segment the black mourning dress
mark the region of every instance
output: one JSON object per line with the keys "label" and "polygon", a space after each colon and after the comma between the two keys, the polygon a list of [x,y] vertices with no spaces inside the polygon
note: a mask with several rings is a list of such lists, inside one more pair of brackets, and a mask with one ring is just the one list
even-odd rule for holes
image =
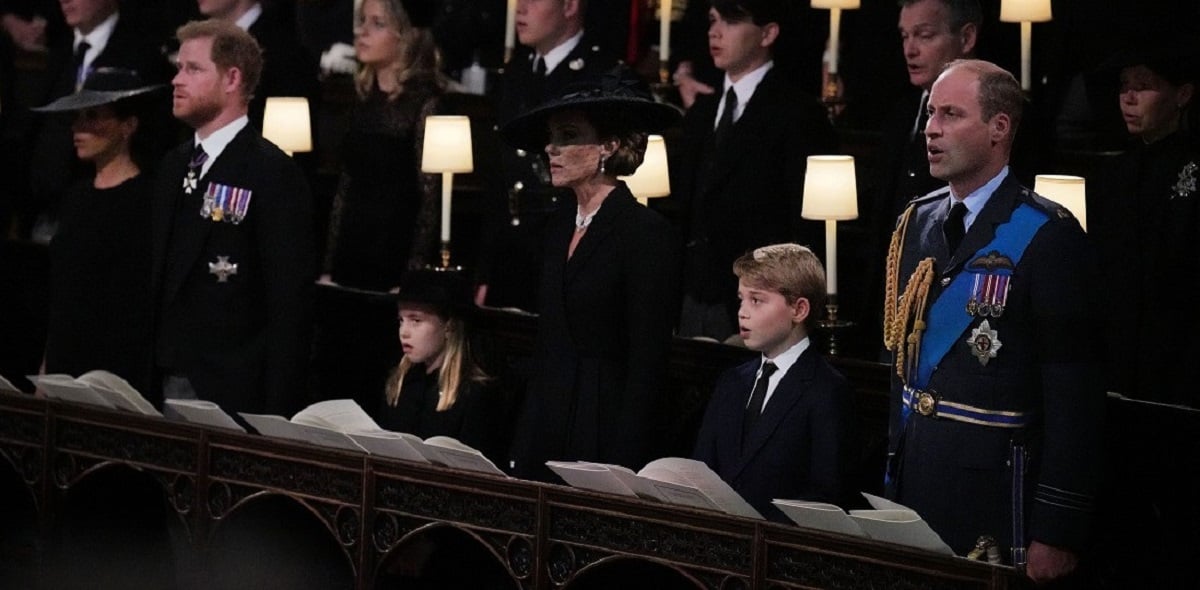
{"label": "black mourning dress", "polygon": [[1195,138],[1179,132],[1153,143],[1138,145],[1107,166],[1100,182],[1088,184],[1088,233],[1097,245],[1105,281],[1101,294],[1108,303],[1107,357],[1108,389],[1141,399],[1200,407],[1200,363],[1195,362],[1200,352],[1200,317],[1197,313],[1197,288],[1200,283],[1200,256],[1195,251],[1200,234],[1200,147]]}
{"label": "black mourning dress", "polygon": [[499,466],[503,467],[499,461],[505,453],[507,422],[506,404],[503,395],[489,384],[467,381],[462,382],[454,404],[445,411],[436,411],[439,399],[438,370],[427,374],[425,364],[415,364],[407,373],[395,407],[388,405],[384,397],[377,416],[378,425],[388,430],[413,434],[424,439],[434,436],[449,436],[480,451]]}
{"label": "black mourning dress", "polygon": [[424,117],[435,113],[439,91],[433,82],[413,81],[396,100],[391,101],[377,87],[354,109],[342,147],[342,173],[332,209],[324,271],[337,283],[354,287],[383,290],[396,286],[406,268],[418,268],[434,261],[440,210],[439,178],[420,172]]}
{"label": "black mourning dress", "polygon": [[76,376],[94,369],[107,370],[123,378],[145,395],[148,389],[151,336],[151,240],[150,223],[152,184],[145,173],[108,189],[95,189],[89,181],[76,185],[65,198],[61,212],[60,227],[49,247],[51,266],[51,295],[45,360],[47,373],[64,373]]}

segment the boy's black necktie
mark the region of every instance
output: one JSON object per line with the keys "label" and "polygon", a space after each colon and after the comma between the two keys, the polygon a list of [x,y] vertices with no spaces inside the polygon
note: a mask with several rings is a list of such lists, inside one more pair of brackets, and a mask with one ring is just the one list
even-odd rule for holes
{"label": "boy's black necktie", "polygon": [[724,109],[714,132],[714,138],[715,144],[719,146],[727,137],[731,131],[734,121],[734,114],[738,105],[738,97],[732,85],[726,93],[724,99]]}
{"label": "boy's black necktie", "polygon": [[742,439],[743,445],[762,413],[770,376],[776,371],[777,367],[772,361],[764,361],[757,380],[753,388],[749,402],[745,410],[743,420]]}

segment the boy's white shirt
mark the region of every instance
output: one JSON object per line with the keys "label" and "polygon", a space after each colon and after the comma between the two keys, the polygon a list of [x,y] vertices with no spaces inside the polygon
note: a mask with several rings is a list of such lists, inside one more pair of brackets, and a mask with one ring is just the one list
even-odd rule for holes
{"label": "boy's white shirt", "polygon": [[761,361],[770,360],[778,369],[769,377],[767,390],[762,405],[764,412],[776,388],[791,367],[810,345],[810,338],[806,336],[773,359],[768,359],[765,355],[761,355],[759,374],[756,374],[756,382],[761,372]]}

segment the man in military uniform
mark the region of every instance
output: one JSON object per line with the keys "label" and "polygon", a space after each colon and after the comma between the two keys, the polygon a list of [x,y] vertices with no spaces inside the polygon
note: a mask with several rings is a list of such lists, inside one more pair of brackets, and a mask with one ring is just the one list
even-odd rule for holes
{"label": "man in military uniform", "polygon": [[900,218],[888,255],[885,340],[894,355],[896,373],[892,390],[888,490],[890,497],[918,511],[957,553],[966,555],[983,535],[994,539],[1005,557],[1039,583],[1064,577],[1077,568],[1079,551],[1086,546],[1102,464],[1099,451],[1104,397],[1098,378],[1097,267],[1084,233],[1068,211],[1022,187],[1008,170],[1009,154],[1022,111],[1023,93],[1010,72],[978,59],[951,62],[931,87],[927,136],[930,173],[950,185],[914,201]]}
{"label": "man in military uniform", "polygon": [[[563,200],[560,191],[552,187],[544,154],[505,147],[503,198],[493,200],[497,208],[489,211],[480,266],[478,303],[536,311],[536,290],[542,257],[543,227],[548,216]],[[497,120],[502,124],[540,104],[548,97],[560,95],[569,84],[610,70],[618,61],[602,51],[597,40],[583,29],[586,0],[519,0],[516,13],[517,37],[521,45],[506,66],[502,78]],[[564,201],[573,205],[573,197]]]}

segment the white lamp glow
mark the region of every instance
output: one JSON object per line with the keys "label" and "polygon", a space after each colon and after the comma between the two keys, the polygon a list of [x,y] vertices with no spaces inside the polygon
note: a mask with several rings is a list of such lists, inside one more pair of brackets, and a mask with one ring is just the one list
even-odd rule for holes
{"label": "white lamp glow", "polygon": [[505,31],[505,40],[504,42],[505,56],[504,60],[506,64],[511,57],[515,43],[515,19],[517,7],[517,0],[507,0],[506,12]]}
{"label": "white lamp glow", "polygon": [[473,152],[469,117],[464,116],[430,116],[425,119],[425,126],[421,170],[427,173],[442,173],[442,206],[441,215],[442,267],[449,268],[449,256],[451,205],[451,199],[454,173],[468,173],[473,171]]}
{"label": "white lamp glow", "polygon": [[808,156],[801,216],[806,219],[825,220],[826,234],[826,262],[827,292],[831,295],[837,295],[837,255],[836,222],[840,220],[849,220],[858,218],[857,191],[854,160],[852,156],[838,155]]}
{"label": "white lamp glow", "polygon": [[263,137],[277,146],[290,156],[297,152],[308,152],[312,150],[311,130],[308,99],[301,97],[267,97],[263,125]]}
{"label": "white lamp glow", "polygon": [[670,192],[669,171],[664,138],[660,135],[649,135],[647,147],[643,162],[637,169],[633,175],[620,177],[626,183],[633,194],[643,205],[647,204],[647,199],[668,196]]}
{"label": "white lamp glow", "polygon": [[668,80],[667,73],[668,63],[670,55],[670,40],[671,32],[670,27],[672,20],[672,0],[659,0],[659,16],[660,28],[659,51],[660,73],[660,82],[666,83]]}
{"label": "white lamp glow", "polygon": [[1021,22],[1021,85],[1024,90],[1031,90],[1031,56],[1032,22],[1047,22],[1052,20],[1051,0],[1001,0],[1000,18],[1001,22]]}
{"label": "white lamp glow", "polygon": [[1083,177],[1066,175],[1055,175],[1045,174],[1035,176],[1034,192],[1063,206],[1075,216],[1083,229],[1087,231],[1086,214],[1086,182]]}
{"label": "white lamp glow", "polygon": [[841,10],[860,9],[860,0],[811,0],[811,8],[830,9],[830,28],[828,45],[830,58],[827,71],[831,74],[836,74],[838,70],[838,56],[840,47],[840,30]]}

